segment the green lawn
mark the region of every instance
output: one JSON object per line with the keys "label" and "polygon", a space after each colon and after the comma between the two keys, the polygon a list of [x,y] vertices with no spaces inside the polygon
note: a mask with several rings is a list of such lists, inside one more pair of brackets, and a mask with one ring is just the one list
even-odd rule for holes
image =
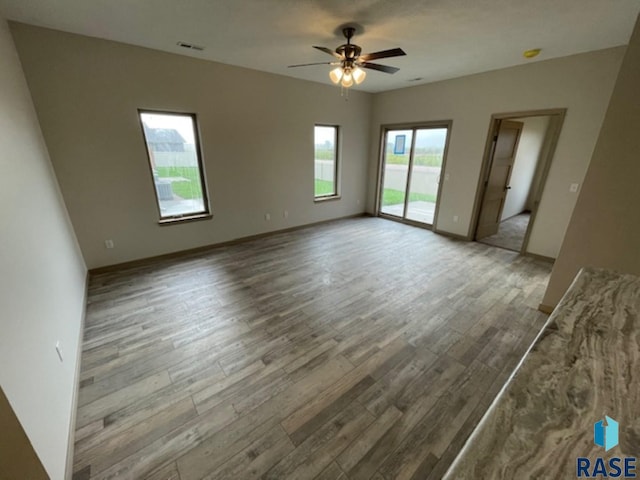
{"label": "green lawn", "polygon": [[[384,189],[383,194],[383,206],[403,204],[405,197],[404,192],[392,189]],[[333,188],[333,182],[325,180],[315,179],[315,195],[318,196],[330,194],[334,193]],[[422,201],[434,203],[436,202],[436,196],[431,194],[411,193],[409,200],[412,201]]]}
{"label": "green lawn", "polygon": [[315,196],[320,196],[324,195],[335,194],[334,185],[332,181],[323,180],[319,179],[315,179]]}
{"label": "green lawn", "polygon": [[200,199],[203,197],[201,187],[198,171],[198,167],[157,167],[156,170],[159,179],[170,177],[181,177],[187,179],[187,181],[173,181],[171,185],[174,194],[184,199]]}
{"label": "green lawn", "polygon": [[322,149],[316,148],[315,151],[315,159],[318,160],[334,160],[335,154],[335,152],[333,148],[329,149]]}
{"label": "green lawn", "polygon": [[[403,204],[405,200],[405,195],[403,191],[396,190],[392,189],[384,189],[383,192],[382,205],[385,206],[400,204]],[[411,193],[409,197],[409,201],[422,201],[434,203],[436,202],[436,196],[431,194]]]}

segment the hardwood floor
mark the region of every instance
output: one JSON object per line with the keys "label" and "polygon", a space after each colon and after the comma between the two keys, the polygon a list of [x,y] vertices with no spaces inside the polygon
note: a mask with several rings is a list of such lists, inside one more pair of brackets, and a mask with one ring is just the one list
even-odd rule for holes
{"label": "hardwood floor", "polygon": [[499,229],[497,233],[478,240],[479,242],[494,246],[508,249],[519,253],[522,249],[527,230],[531,217],[531,212],[524,212],[500,222]]}
{"label": "hardwood floor", "polygon": [[423,479],[440,478],[547,318],[536,310],[550,273],[550,264],[486,245],[456,241],[425,230],[375,218],[358,218],[331,223],[113,273],[92,274],[84,339],[74,461],[74,479],[321,479]]}

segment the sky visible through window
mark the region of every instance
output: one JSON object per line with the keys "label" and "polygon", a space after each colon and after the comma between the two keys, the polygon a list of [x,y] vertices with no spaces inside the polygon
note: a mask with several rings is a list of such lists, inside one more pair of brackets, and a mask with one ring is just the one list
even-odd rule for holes
{"label": "sky visible through window", "polygon": [[[445,144],[447,133],[447,128],[434,128],[432,129],[424,129],[420,131],[420,135],[416,136],[416,148],[418,149],[422,148],[442,150]],[[401,131],[390,131],[388,137],[388,141],[391,146],[395,144],[397,135],[404,135],[411,134],[411,131]],[[407,141],[407,150],[411,146]],[[407,135],[407,140],[410,139]]]}
{"label": "sky visible through window", "polygon": [[177,130],[185,141],[186,144],[195,144],[194,131],[192,121],[190,116],[182,116],[166,114],[141,113],[141,117],[144,124],[152,128],[173,129]]}
{"label": "sky visible through window", "polygon": [[324,145],[327,141],[333,144],[335,135],[335,128],[333,127],[316,126],[315,131],[315,145]]}

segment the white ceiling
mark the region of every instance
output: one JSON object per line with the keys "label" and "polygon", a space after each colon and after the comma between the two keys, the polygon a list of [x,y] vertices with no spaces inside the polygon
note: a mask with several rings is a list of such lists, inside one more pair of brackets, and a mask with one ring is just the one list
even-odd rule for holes
{"label": "white ceiling", "polygon": [[[87,35],[329,84],[328,65],[288,69],[287,64],[330,61],[331,57],[310,47],[316,44],[334,49],[345,41],[338,27],[346,23],[355,23],[364,27],[353,40],[365,53],[396,47],[404,49],[408,56],[376,61],[401,68],[394,76],[371,70],[359,90],[375,92],[426,83],[526,63],[521,53],[526,49],[543,48],[536,61],[627,44],[640,7],[640,0],[187,0],[0,0],[0,12],[6,19]],[[204,52],[190,51],[177,46],[178,40],[204,46]]]}

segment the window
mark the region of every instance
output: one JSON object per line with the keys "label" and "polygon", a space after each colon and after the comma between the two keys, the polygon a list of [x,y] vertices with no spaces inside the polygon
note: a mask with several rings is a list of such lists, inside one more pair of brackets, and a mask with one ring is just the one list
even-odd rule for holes
{"label": "window", "polygon": [[314,160],[315,199],[319,200],[338,197],[338,127],[334,126],[316,125],[314,129],[314,149],[315,153]]}
{"label": "window", "polygon": [[195,114],[184,114],[146,111],[139,111],[160,215],[160,224],[178,220],[206,217],[210,215],[198,136]]}

